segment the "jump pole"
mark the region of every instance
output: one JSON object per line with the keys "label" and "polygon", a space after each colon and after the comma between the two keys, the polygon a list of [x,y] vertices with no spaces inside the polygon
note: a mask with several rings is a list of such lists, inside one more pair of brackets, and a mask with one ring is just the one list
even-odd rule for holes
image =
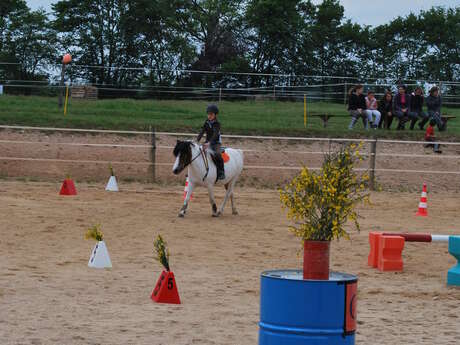
{"label": "jump pole", "polygon": [[383,233],[384,236],[396,236],[403,237],[406,242],[448,242],[449,240],[450,235],[436,235],[428,233]]}

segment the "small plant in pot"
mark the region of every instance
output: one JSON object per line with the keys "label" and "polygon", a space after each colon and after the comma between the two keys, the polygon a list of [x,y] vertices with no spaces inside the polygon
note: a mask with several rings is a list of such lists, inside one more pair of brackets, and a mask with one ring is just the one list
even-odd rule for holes
{"label": "small plant in pot", "polygon": [[329,262],[330,240],[344,238],[349,239],[349,234],[345,228],[347,222],[352,221],[359,232],[358,214],[355,207],[363,201],[368,201],[369,195],[366,191],[369,178],[367,174],[358,175],[352,168],[362,159],[359,151],[363,145],[350,144],[342,147],[336,152],[326,154],[321,170],[317,173],[311,171],[304,167],[298,175],[280,191],[280,198],[283,208],[287,208],[287,216],[294,224],[289,227],[292,232],[303,241],[304,249],[303,279],[320,279],[325,280],[329,279]]}

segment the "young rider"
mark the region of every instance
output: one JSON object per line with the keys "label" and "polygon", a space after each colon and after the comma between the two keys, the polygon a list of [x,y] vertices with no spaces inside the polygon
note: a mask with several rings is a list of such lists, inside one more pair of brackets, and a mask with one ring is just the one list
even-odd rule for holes
{"label": "young rider", "polygon": [[215,152],[215,157],[217,172],[217,180],[224,180],[225,178],[224,164],[221,153],[221,137],[220,130],[221,126],[217,119],[218,109],[216,105],[212,104],[207,107],[206,111],[208,117],[200,131],[197,138],[198,143],[206,132],[206,140],[204,146],[205,149],[209,147]]}

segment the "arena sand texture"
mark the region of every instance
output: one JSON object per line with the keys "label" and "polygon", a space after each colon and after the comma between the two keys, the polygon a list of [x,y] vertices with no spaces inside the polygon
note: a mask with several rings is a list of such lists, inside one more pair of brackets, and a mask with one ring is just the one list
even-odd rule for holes
{"label": "arena sand texture", "polygon": [[[104,192],[104,184],[77,184],[78,195],[74,197],[58,196],[60,183],[24,182],[0,180],[0,344],[256,344],[258,335],[259,303],[259,275],[264,270],[302,267],[297,253],[301,243],[287,231],[288,222],[282,211],[276,191],[236,187],[236,201],[241,215],[233,217],[229,209],[221,218],[212,218],[205,189],[197,189],[186,219],[176,218],[182,202],[182,187],[165,187],[137,184],[122,185],[119,193]],[[428,197],[429,218],[415,217],[420,193],[397,193],[381,192],[372,194],[373,205],[361,207],[362,232],[352,234],[352,241],[341,240],[332,244],[331,269],[359,275],[359,289],[357,344],[458,344],[460,335],[460,289],[446,286],[446,272],[455,262],[448,253],[446,244],[408,243],[404,251],[404,273],[382,273],[367,266],[368,232],[373,230],[394,231],[427,231],[435,233],[458,234],[458,195],[445,193],[430,193]],[[153,239],[159,232],[168,241],[171,251],[171,268],[175,273],[182,305],[162,305],[151,302],[150,295],[162,268],[153,258]],[[87,268],[87,264],[94,241],[84,240],[85,229],[96,223],[101,223],[113,265],[113,269],[101,270]],[[221,200],[224,192],[219,190],[217,197]]]}

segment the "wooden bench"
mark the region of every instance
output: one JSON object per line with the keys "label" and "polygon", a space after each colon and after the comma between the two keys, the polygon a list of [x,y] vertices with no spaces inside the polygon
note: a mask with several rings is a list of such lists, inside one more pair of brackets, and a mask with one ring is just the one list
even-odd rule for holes
{"label": "wooden bench", "polygon": [[456,117],[457,116],[447,115],[442,115],[441,118],[441,120],[443,124],[443,130],[446,130],[447,124],[448,121],[452,119],[455,119]]}
{"label": "wooden bench", "polygon": [[338,115],[330,114],[310,114],[311,117],[318,117],[322,120],[323,124],[323,127],[326,128],[329,120],[331,118],[336,116]]}

